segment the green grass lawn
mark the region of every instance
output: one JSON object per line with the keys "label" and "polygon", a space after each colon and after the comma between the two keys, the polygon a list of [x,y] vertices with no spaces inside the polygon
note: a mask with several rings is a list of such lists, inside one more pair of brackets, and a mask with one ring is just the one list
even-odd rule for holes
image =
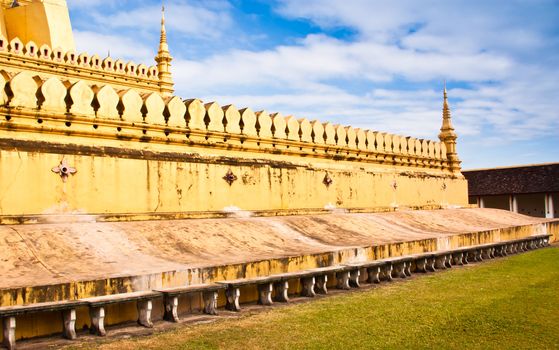
{"label": "green grass lawn", "polygon": [[559,349],[559,247],[552,247],[479,264],[430,274],[396,283],[383,283],[380,287],[360,292],[340,294],[307,303],[301,303],[242,316],[237,319],[223,319],[209,324],[185,325],[173,330],[142,338],[111,341],[85,345],[107,349],[342,349],[404,348],[409,349],[555,349]]}

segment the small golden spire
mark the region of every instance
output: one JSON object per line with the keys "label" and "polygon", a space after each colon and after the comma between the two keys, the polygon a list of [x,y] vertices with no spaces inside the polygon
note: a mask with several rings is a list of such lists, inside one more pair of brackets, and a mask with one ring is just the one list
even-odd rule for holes
{"label": "small golden spire", "polygon": [[443,99],[443,120],[439,135],[439,139],[445,145],[446,149],[446,153],[449,164],[450,169],[454,172],[460,173],[460,164],[461,162],[458,157],[456,150],[456,141],[458,137],[452,124],[450,108],[448,102],[448,96],[446,86],[446,81],[444,82]]}
{"label": "small golden spire", "polygon": [[170,54],[167,39],[165,24],[165,8],[162,3],[161,27],[160,40],[158,53],[154,60],[157,62],[160,91],[163,96],[168,96],[173,94],[174,90],[174,85],[172,77],[170,70],[171,62],[173,58]]}

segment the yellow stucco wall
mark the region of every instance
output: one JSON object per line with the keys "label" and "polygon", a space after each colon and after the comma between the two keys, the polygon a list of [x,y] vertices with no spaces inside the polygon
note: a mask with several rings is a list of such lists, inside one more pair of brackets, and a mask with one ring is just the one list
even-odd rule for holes
{"label": "yellow stucco wall", "polygon": [[[203,104],[200,100],[183,100],[176,96],[163,99],[158,93],[140,94],[133,89],[116,90],[111,85],[93,86],[81,80],[70,84],[59,79],[25,71],[10,74],[0,70],[0,143],[2,179],[0,186],[0,222],[24,216],[69,213],[100,215],[112,214],[117,220],[119,214],[151,215],[162,213],[173,215],[188,212],[221,212],[228,208],[263,211],[338,208],[372,210],[392,210],[399,207],[430,208],[467,205],[467,188],[465,179],[446,156],[444,143],[371,131],[356,133],[352,127],[334,126],[329,123],[320,124],[324,134],[312,129],[308,121],[274,116],[274,123],[289,121],[291,130],[288,134],[273,128],[270,115],[264,112],[254,114],[231,106],[220,107],[216,102]],[[65,181],[52,171],[63,159],[78,171]],[[237,179],[230,186],[223,178],[230,170]],[[323,182],[328,176],[333,181],[330,186]]]}
{"label": "yellow stucco wall", "polygon": [[[51,153],[46,150],[40,151],[0,150],[0,167],[3,171],[0,186],[0,215],[9,216],[71,213],[88,214],[143,214],[208,211],[224,211],[231,207],[249,211],[260,210],[346,208],[382,208],[461,205],[466,204],[466,180],[410,171],[405,172],[398,168],[330,161],[301,163],[296,162],[248,159],[226,159],[216,156],[196,157],[194,161],[185,154],[176,153],[177,160],[164,160],[170,154],[155,154],[153,159],[141,159],[141,152],[135,160],[115,155],[82,155],[77,147],[71,154]],[[64,159],[78,171],[65,182],[50,170]],[[239,179],[230,186],[223,178],[230,169]],[[326,186],[323,182],[326,172],[333,179],[332,185]]]}

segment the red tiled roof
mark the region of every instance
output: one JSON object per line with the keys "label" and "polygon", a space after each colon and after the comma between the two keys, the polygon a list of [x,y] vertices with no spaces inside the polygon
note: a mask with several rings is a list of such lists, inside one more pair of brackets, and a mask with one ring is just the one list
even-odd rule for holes
{"label": "red tiled roof", "polygon": [[469,196],[513,194],[539,193],[548,192],[559,192],[559,163],[534,165],[505,168],[484,169],[480,170],[462,171],[468,182]]}

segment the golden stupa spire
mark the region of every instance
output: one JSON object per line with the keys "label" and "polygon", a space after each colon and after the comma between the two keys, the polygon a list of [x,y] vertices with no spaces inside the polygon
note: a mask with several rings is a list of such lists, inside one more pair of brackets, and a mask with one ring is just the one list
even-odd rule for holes
{"label": "golden stupa spire", "polygon": [[442,125],[440,130],[439,137],[440,141],[445,145],[446,149],[446,153],[450,168],[454,172],[460,172],[460,164],[461,162],[458,157],[456,150],[456,141],[458,137],[452,124],[450,108],[448,102],[448,96],[446,86],[446,81],[444,82],[443,99],[443,118]]}
{"label": "golden stupa spire", "polygon": [[[443,105],[443,123],[441,129],[441,133],[446,132],[454,132],[454,128],[452,125],[450,108],[448,104],[448,99],[446,85],[446,80],[444,83],[444,89],[443,96],[444,100]],[[456,136],[455,132],[453,136]]]}
{"label": "golden stupa spire", "polygon": [[160,91],[164,96],[168,96],[173,94],[174,90],[174,85],[172,77],[170,70],[171,62],[173,58],[170,54],[167,39],[165,24],[165,8],[162,4],[161,28],[159,48],[157,56],[155,57],[155,61],[157,62]]}

